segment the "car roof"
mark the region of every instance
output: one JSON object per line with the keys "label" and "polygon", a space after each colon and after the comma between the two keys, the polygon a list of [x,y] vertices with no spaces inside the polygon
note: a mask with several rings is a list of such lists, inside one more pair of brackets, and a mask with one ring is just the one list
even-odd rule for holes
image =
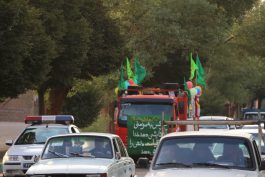
{"label": "car roof", "polygon": [[194,131],[178,132],[170,133],[162,137],[162,139],[170,137],[181,137],[186,136],[184,137],[193,136],[206,136],[210,137],[214,136],[229,137],[236,137],[243,138],[252,139],[252,135],[248,133],[232,131],[232,130],[227,131],[221,130],[217,130],[215,131],[211,131],[211,133],[208,132],[210,131]]}
{"label": "car roof", "polygon": [[66,134],[61,135],[57,135],[50,138],[62,137],[73,136],[101,136],[111,138],[118,137],[117,135],[109,133],[105,133],[91,132],[82,132],[82,133]]}
{"label": "car roof", "polygon": [[[258,129],[252,128],[248,128],[250,129],[238,129],[232,130],[230,131],[240,132],[253,133],[258,133]],[[262,129],[263,133],[265,133],[264,129],[263,131]]]}
{"label": "car roof", "polygon": [[231,118],[224,116],[200,116],[200,120],[233,120],[233,118]]}

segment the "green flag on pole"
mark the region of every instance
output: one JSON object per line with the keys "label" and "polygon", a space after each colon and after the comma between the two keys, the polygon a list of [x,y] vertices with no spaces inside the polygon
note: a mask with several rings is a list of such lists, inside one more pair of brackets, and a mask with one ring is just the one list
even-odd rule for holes
{"label": "green flag on pole", "polygon": [[142,64],[141,66],[137,57],[135,57],[134,62],[134,73],[135,71],[134,80],[135,84],[141,84],[144,79],[146,75],[146,70],[144,66],[143,68]]}
{"label": "green flag on pole", "polygon": [[205,86],[206,86],[204,75],[204,70],[202,66],[198,55],[196,57],[196,64],[198,68],[196,72],[196,81],[197,83],[202,85]]}
{"label": "green flag on pole", "polygon": [[198,68],[192,57],[192,53],[190,53],[190,57],[191,69],[190,76],[189,80],[192,80],[194,78],[194,74],[195,70],[199,69]]}
{"label": "green flag on pole", "polygon": [[127,57],[126,59],[126,68],[127,72],[128,80],[131,79],[135,78],[134,77],[134,73],[133,73],[131,68],[129,59]]}

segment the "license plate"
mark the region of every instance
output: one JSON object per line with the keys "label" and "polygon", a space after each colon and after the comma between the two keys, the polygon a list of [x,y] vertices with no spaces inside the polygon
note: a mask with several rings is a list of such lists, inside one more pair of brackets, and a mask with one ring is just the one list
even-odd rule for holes
{"label": "license plate", "polygon": [[24,166],[22,167],[27,169],[31,167],[29,166],[31,166],[35,163],[25,163],[22,165]]}

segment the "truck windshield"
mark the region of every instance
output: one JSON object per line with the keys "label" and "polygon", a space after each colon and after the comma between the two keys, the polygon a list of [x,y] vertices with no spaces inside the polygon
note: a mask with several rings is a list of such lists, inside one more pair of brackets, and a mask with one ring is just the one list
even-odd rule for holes
{"label": "truck windshield", "polygon": [[[258,120],[259,118],[258,113],[246,113],[244,117],[245,120]],[[264,120],[265,120],[265,114],[263,113],[261,113],[261,119]]]}
{"label": "truck windshield", "polygon": [[121,103],[121,108],[120,113],[118,119],[118,123],[120,127],[127,127],[127,122],[128,116],[142,116],[146,115],[147,116],[161,116],[163,111],[166,117],[172,117],[172,104],[164,104],[146,103],[123,103],[122,105]]}

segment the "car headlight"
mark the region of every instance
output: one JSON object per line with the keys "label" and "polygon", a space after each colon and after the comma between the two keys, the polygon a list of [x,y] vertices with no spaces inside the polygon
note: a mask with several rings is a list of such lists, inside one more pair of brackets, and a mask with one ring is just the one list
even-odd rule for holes
{"label": "car headlight", "polygon": [[8,161],[19,161],[19,156],[17,155],[9,155],[5,154],[3,158],[3,164]]}

